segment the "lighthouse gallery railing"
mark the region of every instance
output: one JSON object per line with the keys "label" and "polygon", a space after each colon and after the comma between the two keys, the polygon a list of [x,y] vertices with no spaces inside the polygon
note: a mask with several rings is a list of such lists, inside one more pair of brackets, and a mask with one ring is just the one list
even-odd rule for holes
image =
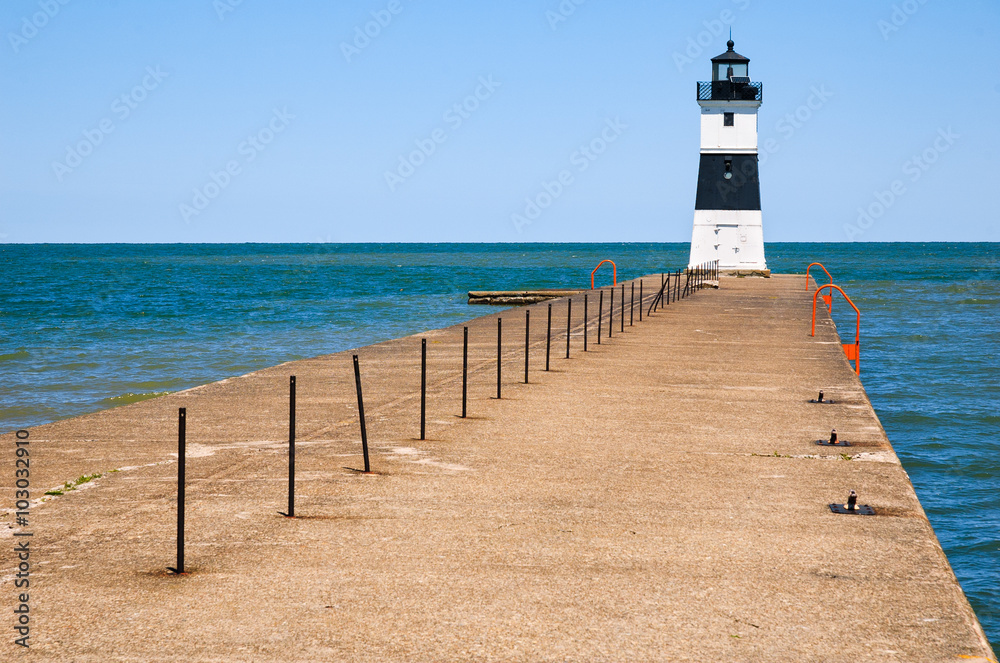
{"label": "lighthouse gallery railing", "polygon": [[762,101],[763,86],[762,82],[755,82],[743,83],[726,81],[697,82],[697,101],[724,100],[735,100]]}

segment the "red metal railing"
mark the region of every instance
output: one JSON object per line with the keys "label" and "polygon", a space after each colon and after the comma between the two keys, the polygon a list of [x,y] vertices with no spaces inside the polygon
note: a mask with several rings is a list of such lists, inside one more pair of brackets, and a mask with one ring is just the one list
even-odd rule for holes
{"label": "red metal railing", "polygon": [[591,275],[591,289],[594,289],[594,278],[595,274],[600,268],[603,264],[608,263],[612,264],[613,270],[613,285],[617,285],[617,268],[614,262],[609,259],[605,259],[607,260],[602,260],[592,272]]}
{"label": "red metal railing", "polygon": [[[833,281],[832,276],[822,263],[814,262],[807,267],[806,276],[806,288],[808,291],[809,285],[809,273],[812,266],[819,266],[826,274],[831,284]],[[823,295],[823,298],[829,310],[832,312],[832,298],[833,300],[832,291],[830,295]]]}
{"label": "red metal railing", "polygon": [[860,333],[861,315],[859,310],[853,302],[840,287],[831,283],[819,287],[814,294],[813,300],[812,319],[812,336],[815,336],[816,309],[817,297],[822,289],[831,288],[831,297],[833,288],[840,292],[855,311],[857,316],[856,336],[854,344],[841,344],[847,359],[855,362],[855,370],[856,374],[860,375]]}

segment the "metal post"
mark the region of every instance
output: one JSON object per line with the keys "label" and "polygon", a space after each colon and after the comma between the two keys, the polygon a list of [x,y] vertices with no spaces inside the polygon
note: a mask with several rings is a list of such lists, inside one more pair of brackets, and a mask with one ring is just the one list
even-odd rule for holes
{"label": "metal post", "polygon": [[639,299],[640,303],[639,310],[639,318],[640,322],[643,321],[643,307],[644,303],[643,290],[643,282],[640,278],[640,294]]}
{"label": "metal post", "polygon": [[669,273],[666,275],[665,294],[665,302],[668,307],[670,303],[671,290],[670,279],[671,275]]}
{"label": "metal post", "polygon": [[368,444],[366,428],[360,372],[358,360],[358,355],[353,355],[353,362],[356,382],[360,427],[362,442],[364,462],[364,469],[365,473],[370,473],[370,468]]}
{"label": "metal post", "polygon": [[296,395],[296,376],[290,376],[289,415],[289,453],[288,488],[288,505],[287,510],[283,515],[290,518],[294,518],[294,499],[295,477],[295,435]]}
{"label": "metal post", "polygon": [[602,328],[603,305],[603,288],[600,292],[599,301],[598,321],[597,332],[597,342],[599,346],[601,344]]}
{"label": "metal post", "polygon": [[584,298],[584,315],[583,338],[583,346],[584,352],[588,352],[588,330],[589,326],[588,305],[589,293],[585,293]]}
{"label": "metal post", "polygon": [[501,379],[502,357],[502,318],[498,317],[497,321],[498,325],[497,342],[497,399],[501,399]]}
{"label": "metal post", "polygon": [[634,320],[635,298],[635,285],[634,280],[631,285],[630,304],[630,318],[629,327],[634,326]]}
{"label": "metal post", "polygon": [[528,380],[529,369],[529,351],[530,329],[530,310],[526,310],[525,323],[525,332],[524,377],[524,383],[528,385],[529,379]]}
{"label": "metal post", "polygon": [[467,397],[468,375],[468,328],[467,325],[464,329],[463,352],[463,373],[462,396],[462,418],[466,418],[467,414]]}
{"label": "metal post", "polygon": [[551,334],[552,310],[552,306],[550,302],[548,305],[547,332],[546,347],[546,365],[545,370],[549,372],[550,360]]}
{"label": "metal post", "polygon": [[421,339],[421,391],[420,414],[420,440],[425,440],[426,424],[426,339]]}
{"label": "metal post", "polygon": [[625,301],[624,297],[625,293],[625,288],[624,283],[621,286],[621,294],[620,317],[620,332],[623,333],[624,331],[624,307]]}
{"label": "metal post", "polygon": [[572,309],[572,299],[568,297],[567,302],[568,306],[567,313],[567,321],[566,344],[566,359],[570,359],[570,347],[571,331]]}
{"label": "metal post", "polygon": [[612,286],[610,289],[609,317],[608,328],[609,332],[608,336],[609,340],[612,336],[613,326],[613,318],[614,300],[615,288]]}
{"label": "metal post", "polygon": [[657,305],[663,301],[664,293],[665,289],[669,286],[669,280],[662,282],[661,288],[654,298],[647,312],[647,315],[651,315]]}
{"label": "metal post", "polygon": [[178,470],[177,493],[177,547],[176,566],[168,569],[178,575],[184,573],[184,528],[185,506],[185,483],[186,479],[185,472],[186,448],[186,408],[179,408],[178,415]]}

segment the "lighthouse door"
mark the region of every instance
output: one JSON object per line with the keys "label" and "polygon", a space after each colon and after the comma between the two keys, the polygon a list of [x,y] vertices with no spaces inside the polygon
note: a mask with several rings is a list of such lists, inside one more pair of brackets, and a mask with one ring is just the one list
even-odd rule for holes
{"label": "lighthouse door", "polygon": [[740,261],[740,234],[738,225],[720,225],[717,226],[717,258],[721,266],[735,267]]}

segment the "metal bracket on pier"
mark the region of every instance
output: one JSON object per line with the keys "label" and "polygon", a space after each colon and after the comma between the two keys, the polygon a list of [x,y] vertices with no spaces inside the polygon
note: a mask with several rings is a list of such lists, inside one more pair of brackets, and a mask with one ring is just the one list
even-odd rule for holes
{"label": "metal bracket on pier", "polygon": [[848,447],[852,446],[852,443],[848,441],[839,439],[836,429],[833,429],[829,440],[816,440],[815,444],[822,446],[827,446]]}
{"label": "metal bracket on pier", "polygon": [[807,403],[816,404],[835,404],[836,401],[829,399],[825,399],[824,395],[824,391],[821,390],[818,395],[818,399],[810,399]]}
{"label": "metal bracket on pier", "polygon": [[876,515],[874,508],[869,505],[857,505],[857,495],[856,491],[851,490],[846,504],[828,504],[831,511],[836,514],[859,515]]}

